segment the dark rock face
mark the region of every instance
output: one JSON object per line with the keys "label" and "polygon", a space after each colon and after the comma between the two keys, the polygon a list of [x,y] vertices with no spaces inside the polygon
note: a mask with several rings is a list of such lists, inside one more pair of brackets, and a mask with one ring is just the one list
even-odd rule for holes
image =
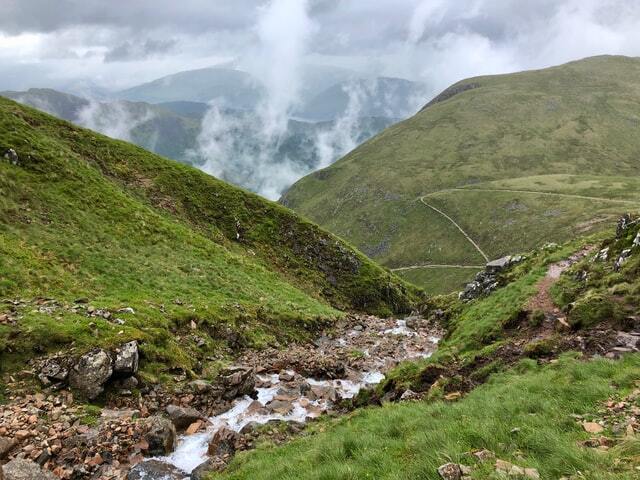
{"label": "dark rock face", "polygon": [[51,472],[45,471],[35,462],[28,460],[16,458],[5,465],[2,468],[5,480],[58,480]]}
{"label": "dark rock face", "polygon": [[72,387],[82,392],[88,399],[92,400],[99,396],[104,390],[104,385],[109,379],[113,373],[112,360],[109,354],[103,350],[99,349],[88,353],[82,356],[69,374],[69,382]]}
{"label": "dark rock face", "polygon": [[499,259],[488,262],[485,267],[485,270],[477,274],[475,280],[467,284],[464,290],[459,294],[459,298],[464,301],[469,301],[482,296],[487,295],[497,288],[500,284],[498,275],[523,259],[521,256],[507,256]]}
{"label": "dark rock face", "polygon": [[189,475],[172,465],[156,460],[148,460],[137,465],[130,471],[127,477],[127,480],[182,480],[188,477]]}
{"label": "dark rock face", "polygon": [[132,341],[123,345],[116,350],[115,355],[114,367],[113,371],[114,375],[123,376],[130,376],[136,373],[138,369],[139,358],[138,345],[136,341]]}
{"label": "dark rock face", "polygon": [[166,455],[172,452],[176,441],[176,430],[173,424],[169,419],[159,416],[153,416],[146,420],[147,426],[147,430],[145,438],[149,446],[148,454],[152,456],[157,455]]}
{"label": "dark rock face", "polygon": [[176,428],[176,429],[181,430],[185,429],[195,422],[199,420],[203,419],[203,415],[195,409],[173,405],[166,406],[166,411],[170,419]]}

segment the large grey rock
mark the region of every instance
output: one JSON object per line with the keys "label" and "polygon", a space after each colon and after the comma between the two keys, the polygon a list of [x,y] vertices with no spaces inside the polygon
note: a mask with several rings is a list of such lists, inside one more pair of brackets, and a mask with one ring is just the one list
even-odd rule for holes
{"label": "large grey rock", "polygon": [[88,399],[92,400],[99,396],[104,390],[104,385],[109,379],[113,373],[112,360],[109,354],[103,350],[99,349],[83,355],[70,371],[69,376],[69,382],[71,386],[84,394]]}
{"label": "large grey rock", "polygon": [[126,480],[182,480],[189,477],[189,475],[176,467],[167,463],[156,460],[150,460],[139,463],[129,473]]}
{"label": "large grey rock", "polygon": [[492,274],[498,273],[508,268],[511,264],[511,256],[506,256],[501,258],[491,261],[486,264],[485,271]]}
{"label": "large grey rock", "polygon": [[166,407],[166,411],[170,419],[178,430],[186,429],[190,425],[195,422],[204,418],[204,417],[200,412],[193,408],[177,406],[178,405],[170,405]]}
{"label": "large grey rock", "polygon": [[132,341],[121,346],[115,351],[114,374],[120,376],[130,376],[138,372],[139,354],[138,345],[136,341]]}
{"label": "large grey rock", "polygon": [[57,480],[57,477],[50,472],[44,470],[36,463],[32,461],[23,459],[14,459],[2,467],[5,480]]}
{"label": "large grey rock", "polygon": [[149,445],[148,454],[152,456],[159,455],[166,455],[172,452],[175,444],[176,436],[176,430],[173,424],[169,419],[159,416],[154,416],[146,419],[146,430],[145,439]]}
{"label": "large grey rock", "polygon": [[616,341],[618,346],[633,349],[637,349],[640,344],[640,336],[637,334],[622,332],[617,332]]}

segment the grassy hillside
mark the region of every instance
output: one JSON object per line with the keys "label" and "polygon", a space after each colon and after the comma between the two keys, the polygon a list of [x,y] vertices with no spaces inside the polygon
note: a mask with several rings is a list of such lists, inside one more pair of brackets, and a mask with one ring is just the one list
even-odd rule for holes
{"label": "grassy hillside", "polygon": [[[84,349],[96,344],[107,345],[133,338],[142,340],[147,365],[164,369],[178,365],[190,369],[203,357],[229,345],[261,345],[309,335],[314,328],[342,314],[337,309],[386,313],[409,310],[418,298],[417,291],[371,261],[350,246],[283,207],[229,185],[192,168],[162,158],[130,144],[107,138],[6,99],[0,99],[0,153],[14,148],[19,158],[18,165],[0,156],[0,298],[7,300],[0,306],[0,366],[10,368],[11,360],[71,345]],[[112,312],[113,318],[87,317],[83,304]],[[131,306],[135,314],[117,310]]]}
{"label": "grassy hillside", "polygon": [[[429,264],[453,264],[472,265],[485,262],[483,256],[449,220],[428,205],[435,207],[456,222],[489,258],[526,250],[547,242],[562,242],[575,234],[598,230],[615,216],[639,204],[640,138],[636,135],[640,120],[640,59],[604,56],[591,58],[548,69],[464,80],[451,87],[412,118],[392,126],[328,168],[301,179],[281,198],[283,203],[354,243],[371,257],[392,268]],[[441,270],[438,277],[448,284],[458,282],[460,270]],[[417,272],[402,271],[402,275],[415,280]]]}
{"label": "grassy hillside", "polygon": [[[280,448],[265,444],[259,450],[238,455],[227,472],[211,479],[359,479],[363,478],[392,479],[420,478],[439,480],[438,466],[451,462],[470,466],[472,480],[506,478],[496,472],[496,458],[526,468],[535,468],[542,479],[581,478],[593,480],[637,479],[640,454],[637,423],[633,413],[640,405],[640,353],[630,351],[611,356],[619,335],[639,328],[640,248],[633,240],[640,235],[640,223],[636,223],[616,239],[610,230],[587,238],[581,237],[561,247],[539,249],[528,253],[525,261],[501,275],[503,286],[489,296],[464,304],[453,298],[440,297],[432,307],[444,311],[439,316],[448,330],[436,353],[428,359],[400,364],[374,393],[362,395],[366,401],[383,399],[382,405],[354,411],[349,417],[314,424],[305,435]],[[421,394],[420,400],[389,403],[383,401],[397,399],[408,389]],[[587,432],[583,422],[600,422],[603,430],[594,435]],[[486,448],[496,456],[482,462],[472,454]],[[595,252],[604,247],[609,247],[608,259],[593,261]],[[614,268],[617,257],[628,248],[629,256],[619,269]],[[551,272],[565,269],[559,278]],[[536,478],[512,475],[508,478]],[[572,257],[573,266],[564,263]]]}

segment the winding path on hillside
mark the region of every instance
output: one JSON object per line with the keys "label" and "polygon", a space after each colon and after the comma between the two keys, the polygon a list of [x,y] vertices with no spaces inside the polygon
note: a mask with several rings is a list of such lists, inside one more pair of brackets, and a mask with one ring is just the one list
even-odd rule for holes
{"label": "winding path on hillside", "polygon": [[392,271],[404,271],[418,269],[426,269],[447,268],[470,269],[476,270],[478,269],[482,269],[486,266],[482,265],[472,265],[450,264],[422,264],[418,265],[414,265],[402,267],[395,268],[389,269]]}
{"label": "winding path on hillside", "polygon": [[[468,188],[454,188],[441,190],[425,196],[454,191],[468,191],[491,192],[519,193],[524,194],[530,194],[546,196],[552,196],[564,198],[576,198],[581,199],[633,205],[640,205],[640,201],[617,199],[571,194],[553,192],[535,191],[528,190],[508,189],[494,188],[496,189],[484,188],[477,188],[472,187]],[[425,197],[421,197],[422,201]]]}
{"label": "winding path on hillside", "polygon": [[465,232],[459,224],[443,211],[425,201],[425,196],[419,198],[421,203],[433,210],[445,218],[457,228],[474,247],[483,257],[488,263],[490,259],[474,240]]}

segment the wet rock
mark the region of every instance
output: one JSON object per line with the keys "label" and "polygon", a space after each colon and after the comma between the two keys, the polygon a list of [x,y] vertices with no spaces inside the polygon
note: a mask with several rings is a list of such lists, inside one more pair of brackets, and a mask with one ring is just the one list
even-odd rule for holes
{"label": "wet rock", "polygon": [[132,341],[120,346],[115,352],[115,358],[113,370],[114,375],[121,376],[131,376],[138,372],[139,354],[138,345],[136,341]]}
{"label": "wet rock", "polygon": [[293,381],[295,377],[295,372],[291,371],[284,370],[279,373],[279,380],[284,382],[288,382]]}
{"label": "wet rock", "polygon": [[226,464],[215,457],[204,462],[193,470],[190,477],[190,480],[205,480],[210,473],[223,470]]}
{"label": "wet rock", "polygon": [[9,148],[4,154],[4,160],[11,164],[15,166],[19,164],[19,157],[15,150],[11,148]]}
{"label": "wet rock", "polygon": [[173,424],[169,419],[159,416],[153,416],[146,420],[146,429],[145,439],[148,444],[148,455],[165,455],[171,453],[174,447],[176,438],[176,430]]}
{"label": "wet rock", "polygon": [[5,479],[6,480],[58,480],[51,472],[45,471],[36,463],[29,460],[16,458],[2,467]]}
{"label": "wet rock", "polygon": [[616,339],[617,346],[627,348],[633,349],[637,349],[640,344],[640,335],[633,333],[617,332]]}
{"label": "wet rock", "polygon": [[247,424],[243,426],[239,433],[242,435],[245,435],[252,434],[258,430],[262,425],[261,423],[253,421],[252,421]]}
{"label": "wet rock", "polygon": [[231,400],[240,396],[248,395],[254,397],[257,393],[255,388],[256,380],[255,371],[250,367],[231,367],[222,372],[221,381],[222,386],[224,389],[223,398],[227,400]]}
{"label": "wet rock", "polygon": [[166,406],[166,411],[169,417],[176,429],[181,430],[185,429],[195,422],[204,418],[204,416],[194,408],[184,407],[173,405]]}
{"label": "wet rock", "polygon": [[129,473],[126,480],[182,480],[188,477],[186,473],[174,466],[158,460],[150,460],[139,463]]}
{"label": "wet rock", "polygon": [[285,415],[289,414],[293,409],[293,405],[290,401],[274,399],[266,405],[267,409],[273,412],[278,414]]}
{"label": "wet rock", "polygon": [[441,465],[438,469],[438,473],[443,480],[460,480],[462,477],[462,471],[460,465],[452,463],[446,463],[448,464]]}
{"label": "wet rock", "polygon": [[257,415],[268,414],[268,410],[259,402],[254,400],[247,408],[246,413],[248,415]]}
{"label": "wet rock", "polygon": [[107,352],[99,349],[83,355],[69,373],[69,381],[71,386],[84,394],[88,399],[92,400],[99,396],[104,390],[104,385],[113,373],[112,362],[111,358]]}
{"label": "wet rock", "polygon": [[233,455],[242,439],[242,438],[238,433],[228,428],[224,427],[217,431],[210,442],[208,448],[208,454],[212,456],[217,456],[222,457],[226,455]]}
{"label": "wet rock", "polygon": [[311,385],[307,395],[310,400],[326,400],[334,403],[338,401],[339,397],[334,387],[330,386],[320,385]]}

